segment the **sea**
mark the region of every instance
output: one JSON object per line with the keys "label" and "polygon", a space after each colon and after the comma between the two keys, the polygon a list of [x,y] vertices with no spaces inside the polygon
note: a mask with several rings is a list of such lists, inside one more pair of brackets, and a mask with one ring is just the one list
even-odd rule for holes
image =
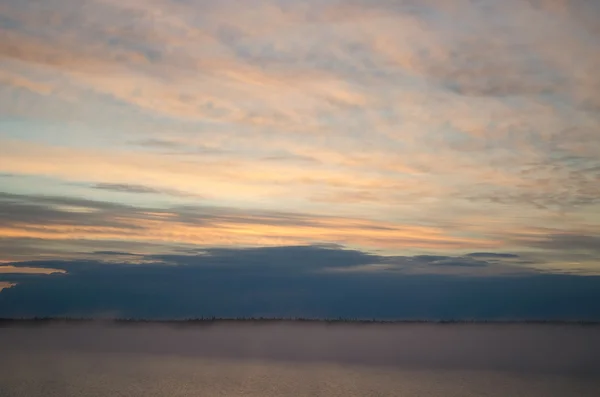
{"label": "sea", "polygon": [[600,326],[572,324],[419,323],[378,324],[304,322],[260,322],[236,321],[208,323],[118,323],[106,321],[76,323],[8,323],[0,326],[0,396],[29,397],[44,396],[77,397],[108,396],[148,397],[155,396],[257,396],[333,396],[472,397],[494,396],[503,397],[600,396]]}

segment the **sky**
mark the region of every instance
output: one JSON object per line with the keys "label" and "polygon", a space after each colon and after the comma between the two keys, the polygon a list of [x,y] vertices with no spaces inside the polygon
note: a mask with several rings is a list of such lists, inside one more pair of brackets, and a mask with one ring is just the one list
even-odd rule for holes
{"label": "sky", "polygon": [[[414,278],[443,279],[446,286],[469,279],[513,283],[518,276],[544,289],[558,279],[567,289],[543,296],[551,300],[580,282],[600,284],[600,5],[596,0],[245,0],[0,0],[0,314],[70,313],[76,309],[63,302],[50,309],[39,302],[50,296],[72,296],[77,286],[89,286],[108,274],[125,283],[100,290],[101,297],[116,288],[126,295],[141,288],[134,280],[162,271],[182,282],[189,270],[202,279],[219,264],[232,267],[220,282],[248,282],[257,291],[285,272],[290,281],[315,282],[362,279],[376,291],[389,278],[400,284]],[[123,299],[117,303],[77,308],[84,313],[129,311]],[[164,291],[168,298],[180,292],[175,281]],[[572,307],[591,313],[578,299]],[[237,313],[239,301],[227,306]]]}

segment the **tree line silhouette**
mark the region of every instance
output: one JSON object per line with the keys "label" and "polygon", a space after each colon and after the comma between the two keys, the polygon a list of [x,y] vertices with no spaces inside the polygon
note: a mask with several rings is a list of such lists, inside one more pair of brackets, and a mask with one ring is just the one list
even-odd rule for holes
{"label": "tree line silhouette", "polygon": [[600,321],[564,320],[540,320],[518,319],[478,320],[472,319],[441,319],[437,320],[425,319],[379,319],[373,318],[369,319],[359,318],[317,318],[295,317],[220,317],[213,316],[206,317],[179,319],[164,319],[114,318],[59,317],[34,317],[12,318],[0,318],[0,325],[38,325],[58,323],[80,324],[91,323],[138,324],[162,324],[185,325],[204,325],[233,323],[256,324],[289,323],[341,324],[531,324],[570,325],[600,325]]}

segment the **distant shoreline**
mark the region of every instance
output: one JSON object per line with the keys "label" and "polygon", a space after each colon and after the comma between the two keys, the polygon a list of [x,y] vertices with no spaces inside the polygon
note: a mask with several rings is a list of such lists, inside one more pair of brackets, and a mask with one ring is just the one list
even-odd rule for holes
{"label": "distant shoreline", "polygon": [[444,325],[463,325],[467,324],[478,325],[564,325],[587,326],[600,326],[600,321],[556,320],[438,320],[400,320],[361,319],[293,318],[270,318],[266,317],[252,318],[221,318],[217,317],[181,319],[166,319],[162,320],[154,319],[100,318],[41,317],[32,317],[30,318],[0,318],[0,327],[11,325],[23,325],[40,326],[54,324],[81,324],[98,323],[124,325],[179,325],[184,326],[230,324],[299,324],[324,324],[328,325],[345,324],[351,325],[355,324],[370,325],[368,324],[399,325],[433,324]]}

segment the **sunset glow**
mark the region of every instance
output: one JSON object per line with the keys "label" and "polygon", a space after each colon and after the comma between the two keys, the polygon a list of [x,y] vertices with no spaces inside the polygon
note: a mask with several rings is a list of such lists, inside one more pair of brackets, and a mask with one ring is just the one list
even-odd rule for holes
{"label": "sunset glow", "polygon": [[329,244],[386,255],[461,255],[481,251],[516,254],[525,259],[514,266],[557,272],[600,274],[600,47],[597,2],[556,0],[522,1],[340,1],[76,0],[16,1],[0,0],[0,258],[3,262],[76,257],[87,258],[97,250],[122,250],[124,241],[138,254],[174,253],[183,248],[287,246]]}

